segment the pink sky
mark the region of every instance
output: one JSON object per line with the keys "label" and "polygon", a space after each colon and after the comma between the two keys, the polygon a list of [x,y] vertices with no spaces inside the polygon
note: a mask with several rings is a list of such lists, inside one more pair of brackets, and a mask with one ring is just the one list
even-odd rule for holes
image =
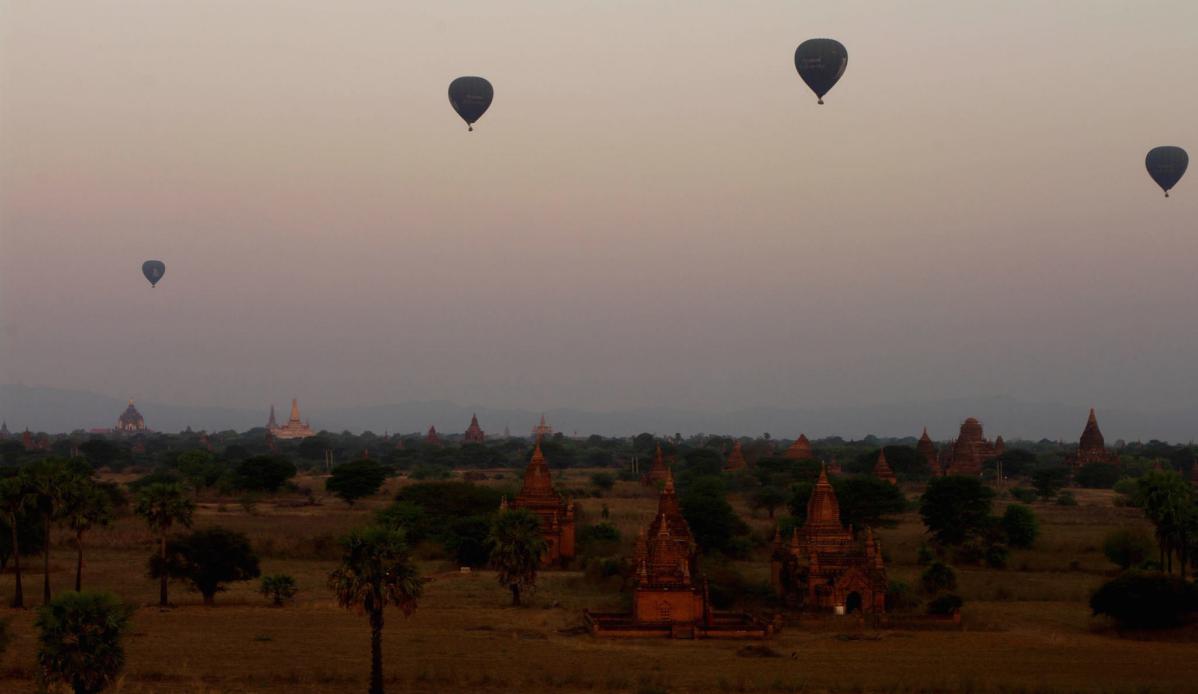
{"label": "pink sky", "polygon": [[[524,408],[674,405],[712,410],[757,405],[847,404],[997,394],[1119,407],[1192,406],[1197,392],[1198,172],[1192,171],[1165,201],[1142,169],[1150,147],[1176,143],[1198,156],[1198,2],[760,2],[644,1],[376,2],[137,1],[0,4],[0,380],[196,404],[259,406],[297,395],[313,407],[433,398]],[[849,50],[848,71],[820,108],[793,70],[794,46],[812,36],[836,36]],[[446,102],[447,83],[463,73],[487,76],[496,87],[494,106],[470,135]],[[166,278],[152,291],[138,269],[148,257],[166,261]]]}

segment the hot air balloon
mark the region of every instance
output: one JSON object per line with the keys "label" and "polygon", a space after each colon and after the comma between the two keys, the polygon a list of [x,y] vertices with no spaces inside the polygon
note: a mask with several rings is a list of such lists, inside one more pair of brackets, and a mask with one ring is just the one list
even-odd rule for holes
{"label": "hot air balloon", "polygon": [[844,46],[834,39],[817,38],[805,41],[796,48],[794,60],[796,69],[803,80],[816,94],[819,104],[823,104],[822,98],[838,81],[844,73],[847,66],[847,52]]}
{"label": "hot air balloon", "polygon": [[493,98],[493,88],[489,81],[481,77],[471,76],[464,76],[451,81],[448,92],[450,103],[459,116],[468,124],[468,130],[473,131],[472,125],[488,110]]}
{"label": "hot air balloon", "polygon": [[147,280],[151,282],[152,287],[156,286],[156,283],[161,280],[165,272],[165,265],[162,261],[156,260],[146,260],[142,266],[142,271]]}
{"label": "hot air balloon", "polygon": [[1188,154],[1184,149],[1174,146],[1162,146],[1154,148],[1148,152],[1145,162],[1148,173],[1152,178],[1165,192],[1165,197],[1169,197],[1169,192],[1183,176],[1188,166]]}

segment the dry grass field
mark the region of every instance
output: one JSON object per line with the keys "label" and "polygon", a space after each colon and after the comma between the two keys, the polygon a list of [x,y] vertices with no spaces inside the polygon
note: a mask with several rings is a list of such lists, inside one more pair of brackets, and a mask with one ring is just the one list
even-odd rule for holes
{"label": "dry grass field", "polygon": [[[544,573],[530,607],[508,608],[508,595],[487,572],[460,575],[442,560],[425,560],[425,573],[436,576],[412,618],[390,611],[383,640],[389,690],[412,692],[943,692],[1198,692],[1198,643],[1179,638],[1147,641],[1120,638],[1090,618],[1086,602],[1089,592],[1106,578],[1109,567],[1101,552],[1102,536],[1114,526],[1142,523],[1137,511],[1115,507],[1108,492],[1079,492],[1077,508],[1036,504],[1043,536],[1035,549],[1013,552],[1008,570],[961,569],[962,594],[967,602],[961,631],[865,630],[853,617],[791,625],[768,644],[780,657],[743,657],[742,642],[645,640],[601,641],[576,632],[583,607],[616,608],[621,597],[573,572]],[[294,606],[271,608],[257,592],[257,582],[234,585],[209,608],[182,586],[172,586],[173,610],[156,608],[156,584],[144,575],[153,540],[136,517],[91,535],[84,586],[112,590],[139,607],[126,643],[128,664],[116,692],[137,692],[358,692],[365,689],[369,663],[369,629],[365,618],[335,606],[324,582],[334,564],[331,538],[366,520],[386,502],[382,496],[351,508],[330,498],[312,507],[277,507],[268,499],[249,511],[235,500],[202,503],[196,525],[220,524],[247,532],[261,553],[263,573],[285,572],[294,576],[302,589]],[[33,611],[3,611],[14,639],[0,662],[0,692],[35,692]],[[611,497],[578,502],[587,519],[598,520],[603,503],[626,538],[651,516],[656,500],[635,485],[621,482]],[[920,569],[914,562],[923,529],[913,514],[896,528],[880,532],[893,578],[914,582]],[[73,553],[65,544],[51,556],[54,588],[66,589],[72,581]],[[40,603],[41,572],[29,571],[25,580],[30,604]],[[753,581],[766,581],[767,566],[761,561],[740,567]],[[739,509],[759,533],[769,532],[770,522]],[[585,487],[587,471],[571,471],[566,486]],[[0,596],[11,596],[12,575],[0,576]],[[319,478],[300,482],[319,491]]]}

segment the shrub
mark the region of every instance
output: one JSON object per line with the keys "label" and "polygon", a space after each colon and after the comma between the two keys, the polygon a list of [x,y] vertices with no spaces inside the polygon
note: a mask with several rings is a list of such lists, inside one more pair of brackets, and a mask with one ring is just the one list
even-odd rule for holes
{"label": "shrub", "polygon": [[921,586],[925,594],[932,595],[942,592],[957,590],[957,580],[956,575],[952,568],[938,561],[930,565],[921,575]]}
{"label": "shrub", "polygon": [[490,515],[478,514],[453,520],[441,537],[445,548],[452,553],[459,566],[479,567],[485,565],[489,558],[489,549],[487,545],[487,538],[490,528]]}
{"label": "shrub", "polygon": [[963,602],[962,598],[955,594],[944,594],[932,600],[928,604],[928,613],[935,615],[950,615],[961,609]]}
{"label": "shrub", "polygon": [[590,480],[593,485],[598,489],[605,492],[611,490],[614,486],[616,479],[612,474],[604,472],[599,472],[591,475]]}
{"label": "shrub", "polygon": [[1071,492],[1063,491],[1057,495],[1056,501],[1057,505],[1062,506],[1073,507],[1078,505],[1076,498]]}
{"label": "shrub", "polygon": [[1031,547],[1039,533],[1038,521],[1034,513],[1029,507],[1012,503],[1007,508],[1002,518],[1002,526],[1008,542],[1012,547],[1023,548]]}
{"label": "shrub", "polygon": [[1113,488],[1121,496],[1118,501],[1126,506],[1139,507],[1143,505],[1142,497],[1139,485],[1136,479],[1127,477],[1116,482]]}
{"label": "shrub", "polygon": [[921,543],[917,552],[917,563],[922,566],[926,566],[932,563],[935,559],[935,555],[929,546],[925,543]]}
{"label": "shrub", "polygon": [[89,591],[63,593],[39,610],[35,624],[39,631],[38,660],[44,682],[68,684],[77,694],[99,693],[113,683],[124,666],[125,658],[121,640],[134,610],[110,593]]}
{"label": "shrub", "polygon": [[886,612],[903,611],[909,611],[918,607],[920,600],[917,594],[905,582],[892,580],[889,584],[885,600]]}
{"label": "shrub", "polygon": [[285,482],[295,476],[297,471],[295,465],[284,457],[263,455],[248,458],[238,463],[233,472],[233,483],[236,488],[249,491],[277,492]]}
{"label": "shrub", "polygon": [[991,524],[990,515],[991,503],[994,493],[977,478],[957,475],[951,475],[946,477],[933,478],[929,483],[920,503],[920,513],[925,525],[938,542],[947,545],[961,544],[970,537],[984,532]]}
{"label": "shrub", "polygon": [[1032,480],[1035,490],[1042,499],[1048,499],[1054,497],[1065,484],[1068,478],[1068,470],[1063,467],[1044,467],[1033,473]]}
{"label": "shrub", "polygon": [[421,464],[416,466],[410,471],[409,476],[411,479],[420,481],[427,480],[446,480],[452,477],[452,470],[446,466],[438,465]]}
{"label": "shrub", "polygon": [[1156,551],[1156,543],[1144,531],[1137,528],[1120,528],[1109,533],[1104,539],[1103,550],[1106,557],[1113,563],[1125,570],[1135,566],[1139,566]]}
{"label": "shrub", "polygon": [[986,548],[985,553],[986,564],[992,568],[1001,569],[1006,568],[1009,555],[1008,547],[1000,544],[992,544]]}
{"label": "shrub", "polygon": [[286,603],[292,601],[298,590],[294,577],[286,574],[276,574],[261,577],[260,593],[271,600],[271,604],[276,607],[281,607]]}
{"label": "shrub", "polygon": [[1022,503],[1031,503],[1037,500],[1039,497],[1035,490],[1024,487],[1016,487],[1009,490],[1011,495],[1011,496]]}
{"label": "shrub", "polygon": [[1093,614],[1110,616],[1121,628],[1165,628],[1180,625],[1198,610],[1198,587],[1179,578],[1160,573],[1147,573],[1131,571],[1123,574],[1100,587],[1091,597],[1090,604]]}

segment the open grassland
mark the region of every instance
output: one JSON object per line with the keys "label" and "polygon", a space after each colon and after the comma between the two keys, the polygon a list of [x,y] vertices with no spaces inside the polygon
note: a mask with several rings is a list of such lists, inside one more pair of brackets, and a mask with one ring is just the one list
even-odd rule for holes
{"label": "open grassland", "polygon": [[[383,646],[389,690],[417,692],[504,691],[603,692],[971,692],[1198,692],[1198,643],[1181,639],[1144,641],[1119,638],[1091,620],[1086,603],[1090,591],[1107,578],[1109,567],[1101,552],[1102,536],[1113,527],[1143,523],[1135,509],[1114,508],[1109,492],[1079,492],[1077,508],[1036,504],[1044,534],[1035,549],[1013,552],[1008,570],[961,569],[961,592],[967,601],[963,631],[865,630],[854,618],[824,619],[791,625],[767,645],[780,657],[743,657],[743,641],[597,640],[578,632],[582,608],[619,609],[622,596],[573,572],[546,572],[529,608],[507,608],[508,595],[486,571],[463,575],[429,552],[422,565],[433,580],[413,617],[388,612]],[[172,586],[173,610],[156,608],[157,585],[144,575],[153,540],[138,518],[127,518],[91,536],[84,586],[112,590],[139,607],[126,642],[128,661],[120,692],[358,692],[365,689],[369,663],[369,632],[366,618],[334,605],[324,580],[335,564],[334,538],[386,504],[382,496],[350,507],[328,498],[320,506],[294,506],[299,497],[264,500],[249,508],[235,500],[202,500],[196,526],[223,525],[249,533],[262,557],[262,573],[290,573],[302,588],[293,606],[269,608],[254,582],[233,585],[208,609],[182,586]],[[656,495],[632,483],[620,483],[609,497],[579,499],[581,513],[591,522],[599,521],[604,504],[627,543],[654,512]],[[0,611],[11,620],[12,643],[0,662],[0,692],[35,692],[33,611]],[[907,514],[898,527],[880,532],[892,578],[914,583],[921,568],[914,563],[923,528],[915,514]],[[74,555],[65,543],[51,555],[54,588],[66,589],[73,579]],[[765,582],[768,573],[764,553],[738,567],[752,582]],[[32,605],[40,602],[41,569],[26,572],[26,597]],[[737,508],[762,538],[773,526],[763,515],[755,518],[738,501]],[[564,486],[586,488],[587,471],[570,471]],[[0,576],[0,596],[11,596],[12,575]],[[299,484],[322,493],[320,478],[303,478]],[[507,480],[487,483],[512,486],[517,478],[510,472]]]}

